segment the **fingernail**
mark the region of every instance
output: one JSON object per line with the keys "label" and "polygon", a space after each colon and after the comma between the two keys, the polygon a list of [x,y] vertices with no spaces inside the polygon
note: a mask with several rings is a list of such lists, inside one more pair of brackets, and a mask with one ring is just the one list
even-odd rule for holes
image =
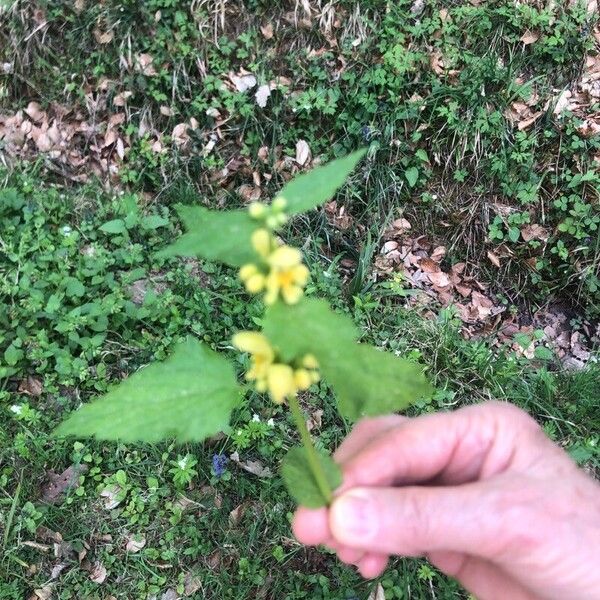
{"label": "fingernail", "polygon": [[377,526],[376,515],[372,508],[369,497],[359,492],[348,492],[335,500],[330,510],[330,527],[333,535],[338,541],[350,544],[364,543],[366,539],[372,538],[376,533]]}

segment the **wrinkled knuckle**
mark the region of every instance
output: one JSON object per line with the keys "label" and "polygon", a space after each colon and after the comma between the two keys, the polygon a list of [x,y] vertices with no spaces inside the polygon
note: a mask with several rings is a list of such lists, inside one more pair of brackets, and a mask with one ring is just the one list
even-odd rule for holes
{"label": "wrinkled knuckle", "polygon": [[404,505],[405,517],[403,520],[403,526],[405,527],[406,543],[412,554],[420,554],[425,552],[426,546],[432,535],[432,520],[430,511],[427,508],[427,503],[423,501],[422,495],[415,490],[407,490],[405,496]]}

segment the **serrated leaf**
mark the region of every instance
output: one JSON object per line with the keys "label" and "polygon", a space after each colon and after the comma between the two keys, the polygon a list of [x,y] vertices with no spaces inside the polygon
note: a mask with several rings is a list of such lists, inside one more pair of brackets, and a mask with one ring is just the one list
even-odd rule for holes
{"label": "serrated leaf", "polygon": [[356,343],[357,331],[351,319],[332,310],[325,301],[313,299],[304,299],[295,306],[277,304],[267,310],[263,324],[264,332],[286,361],[310,353],[314,354],[319,362],[323,377],[334,389],[340,412],[348,419],[355,420],[363,416],[374,416],[404,409],[411,403],[430,394],[432,390],[423,374],[421,366],[413,362],[379,350],[375,347]]}
{"label": "serrated leaf", "polygon": [[160,251],[157,255],[161,257],[184,256],[200,256],[208,260],[222,262],[231,266],[239,267],[256,259],[251,243],[252,232],[260,225],[248,215],[247,211],[242,210],[226,211],[211,211],[201,206],[178,206],[177,210],[185,226],[187,231],[172,244]]}
{"label": "serrated leaf", "polygon": [[[281,473],[288,492],[295,499],[297,503],[308,508],[318,508],[327,505],[327,500],[321,492],[308,463],[305,447],[294,447],[287,453],[282,462]],[[342,484],[342,472],[338,465],[332,460],[330,456],[322,452],[317,452],[326,479],[332,492]]]}
{"label": "serrated leaf", "polygon": [[345,346],[353,344],[358,337],[358,331],[350,318],[332,310],[325,300],[305,298],[296,305],[289,305],[282,303],[277,303],[267,309],[263,323],[264,332],[274,345],[278,347],[281,354],[285,360],[289,360],[297,356],[314,351],[315,344],[319,346],[321,353],[328,356],[333,361],[342,359],[342,351]]}
{"label": "serrated leaf", "polygon": [[127,230],[125,222],[123,219],[115,219],[105,223],[98,228],[105,233],[112,234],[118,234],[125,233]]}
{"label": "serrated leaf", "polygon": [[339,159],[331,161],[325,165],[316,168],[307,173],[301,174],[285,185],[278,195],[286,199],[287,203],[286,211],[291,214],[295,214],[307,211],[317,207],[330,200],[338,188],[342,186],[350,173],[367,151],[362,149]]}
{"label": "serrated leaf", "polygon": [[177,346],[168,360],[145,367],[114,388],[103,397],[83,406],[58,427],[55,434],[61,436],[72,435],[80,437],[94,436],[100,439],[155,442],[165,438],[175,438],[179,441],[200,441],[219,432],[227,427],[230,414],[240,397],[240,391],[232,365],[224,358],[194,339],[190,338]]}
{"label": "serrated leaf", "polygon": [[411,188],[415,186],[418,180],[419,175],[419,171],[418,168],[414,167],[409,167],[405,172],[405,176],[409,185]]}
{"label": "serrated leaf", "polygon": [[328,360],[322,361],[321,370],[324,377],[332,386],[338,400],[339,411],[348,419],[354,421],[364,417],[388,414],[405,409],[412,403],[421,398],[429,396],[432,392],[432,388],[425,378],[422,367],[411,361],[380,350],[370,345],[359,344],[347,349],[341,363],[335,364]]}

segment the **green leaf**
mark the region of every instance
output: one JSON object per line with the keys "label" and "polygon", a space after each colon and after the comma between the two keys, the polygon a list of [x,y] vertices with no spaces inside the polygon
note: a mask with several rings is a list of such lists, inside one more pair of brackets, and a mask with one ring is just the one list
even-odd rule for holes
{"label": "green leaf", "polygon": [[418,180],[419,176],[419,172],[418,168],[414,167],[411,167],[406,170],[405,175],[406,178],[411,188],[415,186]]}
{"label": "green leaf", "polygon": [[77,278],[73,277],[68,277],[66,280],[65,292],[67,296],[72,297],[83,297],[85,293],[85,287]]}
{"label": "green leaf", "polygon": [[176,209],[188,231],[156,255],[161,257],[184,256],[200,256],[208,260],[221,262],[237,267],[256,260],[256,256],[252,248],[251,241],[252,232],[259,227],[258,222],[252,219],[245,210],[227,211],[211,211],[201,206],[180,206]]}
{"label": "green leaf", "polygon": [[519,228],[515,227],[510,227],[508,232],[508,236],[510,240],[515,244],[518,240],[520,236],[520,232]]}
{"label": "green leaf", "polygon": [[142,218],[141,223],[142,228],[148,230],[154,230],[161,227],[168,225],[169,221],[166,219],[158,215],[151,215]]}
{"label": "green leaf", "polygon": [[379,350],[372,346],[356,344],[358,333],[351,319],[334,312],[324,300],[305,299],[293,306],[278,303],[267,310],[263,324],[264,333],[276,347],[284,360],[288,361],[307,353],[313,353],[318,360],[324,379],[331,384],[337,397],[339,410],[346,418],[354,420],[364,416],[372,416],[392,412],[406,408],[410,403],[431,393],[431,388],[424,376],[420,365]]}
{"label": "green leaf", "polygon": [[514,335],[514,341],[525,351],[532,343],[532,338],[530,334],[524,333],[519,332]]}
{"label": "green leaf", "polygon": [[342,360],[344,347],[353,344],[358,337],[358,332],[352,320],[346,316],[333,311],[325,300],[305,298],[296,305],[289,305],[282,303],[277,303],[267,309],[263,323],[264,332],[270,340],[279,350],[284,360],[290,360],[296,357],[310,352],[314,353],[317,345],[321,354],[327,356],[331,361]]}
{"label": "green leaf", "polygon": [[535,358],[542,360],[553,360],[554,356],[553,352],[545,346],[537,346],[534,351]]}
{"label": "green leaf", "polygon": [[105,233],[112,234],[121,234],[126,232],[127,230],[124,220],[120,219],[115,219],[105,223],[98,228]]}
{"label": "green leaf", "polygon": [[317,207],[329,200],[344,183],[350,173],[367,151],[363,149],[352,153],[340,159],[334,160],[323,166],[318,167],[305,174],[301,174],[285,185],[277,196],[285,198],[287,202],[286,211],[291,214],[295,214],[307,211]]}
{"label": "green leaf", "polygon": [[[294,447],[287,453],[282,462],[281,473],[285,484],[290,494],[298,504],[310,508],[318,508],[327,505],[327,500],[322,494],[310,468],[304,447]],[[322,452],[317,453],[327,481],[333,491],[342,484],[342,473],[338,465],[332,460],[330,456]]]}
{"label": "green leaf", "polygon": [[56,430],[55,435],[95,436],[100,439],[153,442],[172,437],[180,441],[201,441],[227,427],[230,414],[240,397],[240,391],[232,365],[224,358],[194,339],[190,338],[177,346],[172,354],[166,361],[148,366],[137,372],[101,398],[83,406],[75,412]]}
{"label": "green leaf", "polygon": [[7,364],[12,367],[16,365],[18,361],[24,357],[24,351],[12,344],[7,347],[4,353],[4,358]]}
{"label": "green leaf", "polygon": [[343,416],[353,421],[363,417],[392,413],[404,409],[417,400],[432,395],[432,388],[424,376],[422,366],[409,360],[398,357],[391,353],[382,351],[373,346],[360,344],[347,348],[341,363],[336,363],[317,355],[323,376],[332,386],[338,400],[338,408]]}

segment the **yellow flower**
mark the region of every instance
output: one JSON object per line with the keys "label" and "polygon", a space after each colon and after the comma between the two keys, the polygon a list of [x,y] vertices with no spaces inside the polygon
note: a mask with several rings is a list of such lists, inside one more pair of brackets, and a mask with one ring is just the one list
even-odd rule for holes
{"label": "yellow flower", "polygon": [[243,352],[248,352],[251,356],[251,367],[246,374],[246,378],[251,381],[255,381],[257,389],[262,386],[262,392],[266,389],[268,370],[273,363],[275,358],[275,353],[268,340],[264,335],[258,332],[245,331],[235,334],[232,339],[233,345]]}
{"label": "yellow flower", "polygon": [[298,249],[284,245],[274,250],[270,255],[267,260],[271,268],[265,282],[266,294],[264,299],[266,304],[273,304],[281,294],[285,302],[289,304],[296,304],[303,295],[303,289],[308,280],[309,272],[306,266],[302,264],[302,254]]}
{"label": "yellow flower", "polygon": [[261,292],[264,288],[266,283],[266,277],[261,273],[256,265],[251,263],[243,266],[239,272],[239,276],[249,293],[254,294]]}
{"label": "yellow flower", "polygon": [[268,390],[271,397],[275,403],[280,404],[289,396],[293,396],[297,394],[297,389],[294,378],[294,371],[289,365],[283,364],[273,364],[268,368],[267,381]]}

